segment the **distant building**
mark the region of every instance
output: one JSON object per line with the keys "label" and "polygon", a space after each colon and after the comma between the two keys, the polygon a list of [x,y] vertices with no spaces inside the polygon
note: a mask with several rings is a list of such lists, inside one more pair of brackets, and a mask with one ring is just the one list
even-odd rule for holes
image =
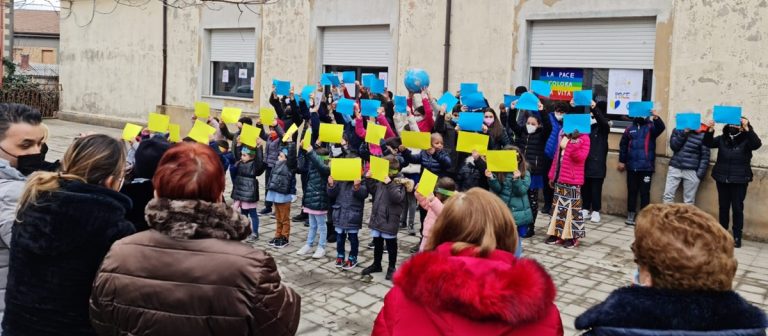
{"label": "distant building", "polygon": [[46,10],[31,10],[15,9],[13,13],[13,59],[14,63],[21,64],[21,55],[29,55],[29,64],[58,64],[59,36],[59,12]]}

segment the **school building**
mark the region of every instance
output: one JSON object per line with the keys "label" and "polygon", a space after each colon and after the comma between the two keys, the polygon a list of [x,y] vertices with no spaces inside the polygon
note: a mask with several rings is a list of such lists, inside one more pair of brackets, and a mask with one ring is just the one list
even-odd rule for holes
{"label": "school building", "polygon": [[[436,97],[446,91],[456,92],[461,82],[477,82],[494,109],[503,99],[503,95],[535,78],[555,82],[554,99],[568,99],[573,90],[593,88],[598,100],[606,101],[616,129],[610,138],[609,171],[604,190],[604,213],[623,214],[626,210],[626,176],[616,171],[622,111],[627,100],[651,100],[669,128],[658,140],[657,168],[652,189],[652,201],[660,203],[670,154],[668,138],[678,112],[695,111],[710,119],[713,105],[740,105],[763,141],[768,141],[768,62],[764,57],[768,47],[768,0],[411,0],[269,0],[265,5],[233,5],[214,2],[187,8],[163,7],[160,0],[130,6],[107,0],[69,2],[61,12],[60,80],[63,90],[60,116],[65,119],[120,126],[127,121],[142,122],[150,111],[158,111],[171,115],[173,121],[189,128],[194,101],[208,101],[213,108],[238,107],[249,113],[267,105],[273,79],[290,80],[298,92],[305,84],[316,84],[322,73],[347,70],[380,75],[395,94],[406,94],[401,75],[410,67],[424,68],[431,76],[431,90]],[[755,175],[745,203],[745,238],[768,240],[768,217],[763,213],[768,197],[768,145],[754,153],[753,163]],[[697,205],[716,215],[718,206],[714,182],[709,176],[699,190]],[[182,1],[169,3],[184,6]]]}

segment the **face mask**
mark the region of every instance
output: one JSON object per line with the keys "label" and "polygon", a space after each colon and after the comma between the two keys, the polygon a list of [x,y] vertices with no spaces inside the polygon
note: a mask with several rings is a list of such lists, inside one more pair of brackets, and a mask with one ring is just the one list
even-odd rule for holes
{"label": "face mask", "polygon": [[337,157],[341,156],[343,152],[342,153],[342,148],[334,147],[333,148],[332,146],[331,151],[333,157]]}
{"label": "face mask", "polygon": [[44,156],[43,152],[38,154],[23,155],[17,157],[17,170],[24,175],[27,176],[31,174],[36,171],[40,170],[44,161]]}
{"label": "face mask", "polygon": [[493,117],[489,118],[485,117],[487,118],[484,118],[484,124],[487,126],[491,126],[493,124],[494,120],[494,118]]}
{"label": "face mask", "polygon": [[596,124],[596,120],[595,118],[591,118],[590,120],[590,124],[592,125]]}
{"label": "face mask", "polygon": [[270,139],[274,141],[275,140],[277,139],[277,133],[275,131],[271,131],[273,132],[270,132]]}
{"label": "face mask", "polygon": [[396,169],[390,169],[389,171],[389,175],[392,176],[394,176],[398,174],[400,172]]}
{"label": "face mask", "polygon": [[555,116],[556,120],[561,121],[563,119],[563,115],[558,113],[555,113]]}
{"label": "face mask", "polygon": [[537,126],[531,125],[526,125],[527,132],[530,134],[532,134],[537,130]]}
{"label": "face mask", "polygon": [[729,135],[734,136],[738,135],[741,131],[740,129],[732,127],[728,127],[728,133]]}

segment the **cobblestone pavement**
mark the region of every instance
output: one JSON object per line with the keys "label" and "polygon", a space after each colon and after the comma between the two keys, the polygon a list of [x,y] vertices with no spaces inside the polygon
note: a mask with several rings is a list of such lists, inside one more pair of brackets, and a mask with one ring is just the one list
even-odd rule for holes
{"label": "cobblestone pavement", "polygon": [[[383,298],[391,286],[391,282],[385,280],[383,272],[376,274],[369,280],[362,279],[359,272],[372,260],[372,251],[365,248],[370,239],[368,230],[362,230],[360,237],[360,265],[352,271],[343,271],[334,267],[335,244],[328,244],[326,258],[320,259],[299,256],[295,254],[305,241],[307,230],[302,223],[292,223],[291,245],[283,249],[270,248],[266,243],[274,234],[274,218],[261,217],[260,233],[262,238],[253,245],[257,248],[267,249],[276,259],[285,283],[296,290],[302,296],[302,313],[298,335],[369,335],[374,321],[383,303]],[[588,236],[577,249],[571,250],[545,245],[543,241],[548,216],[539,216],[536,227],[536,236],[523,242],[524,256],[535,259],[545,266],[553,278],[558,289],[556,304],[560,310],[566,335],[576,335],[573,325],[574,319],[588,308],[602,301],[612,290],[629,284],[635,267],[629,246],[633,240],[633,229],[623,224],[623,218],[604,215],[601,224],[587,224]],[[733,286],[744,298],[768,310],[768,243],[744,242],[744,247],[736,250],[739,266]],[[121,130],[65,122],[57,120],[47,120],[51,130],[49,158],[59,158],[73,137],[80,132],[91,131],[119,136]],[[398,265],[410,256],[408,250],[418,243],[418,238],[401,231],[399,238]],[[300,200],[292,205],[291,216],[299,213]],[[386,255],[382,266],[386,268]]]}

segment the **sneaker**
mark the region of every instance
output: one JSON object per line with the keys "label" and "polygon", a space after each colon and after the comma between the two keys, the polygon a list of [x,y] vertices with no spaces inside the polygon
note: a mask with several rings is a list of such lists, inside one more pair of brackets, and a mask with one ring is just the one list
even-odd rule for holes
{"label": "sneaker", "polygon": [[267,215],[272,213],[272,209],[270,208],[265,208],[258,212],[259,214],[260,215]]}
{"label": "sneaker", "polygon": [[277,248],[281,249],[286,247],[289,245],[289,241],[288,238],[283,238],[285,237],[281,238],[277,241],[276,241],[274,246]]}
{"label": "sneaker", "polygon": [[636,216],[635,212],[629,212],[628,215],[627,219],[625,222],[626,225],[634,226],[635,224],[635,216]]}
{"label": "sneaker", "polygon": [[369,266],[362,270],[361,274],[364,275],[369,275],[373,273],[377,273],[382,272],[382,266],[373,264]]}
{"label": "sneaker", "polygon": [[590,217],[590,213],[589,210],[583,209],[581,210],[582,218],[585,219]]}
{"label": "sneaker", "polygon": [[277,240],[281,239],[279,238],[275,238],[271,239],[268,243],[269,246],[273,246],[273,248],[276,244]]}
{"label": "sneaker", "polygon": [[335,267],[340,268],[341,268],[345,265],[343,257],[337,257],[335,263]]}
{"label": "sneaker", "polygon": [[251,243],[257,241],[259,237],[258,234],[250,234],[245,240],[245,242]]}
{"label": "sneaker", "polygon": [[312,256],[313,259],[317,259],[324,258],[326,253],[324,248],[319,246],[318,246],[313,255]]}
{"label": "sneaker", "polygon": [[549,245],[553,245],[558,244],[556,245],[563,244],[564,241],[556,236],[552,236],[552,234],[545,242],[545,244]]}
{"label": "sneaker", "polygon": [[308,221],[308,214],[303,212],[291,218],[294,222]]}
{"label": "sneaker", "polygon": [[395,267],[388,267],[387,272],[385,278],[386,280],[390,280],[391,282],[394,272],[395,274]]}
{"label": "sneaker", "polygon": [[414,246],[408,251],[412,254],[418,253],[420,248],[420,246],[418,245]]}
{"label": "sneaker", "polygon": [[568,239],[563,243],[563,247],[567,249],[571,249],[576,248],[579,244],[579,243],[578,239]]}
{"label": "sneaker", "polygon": [[348,259],[344,264],[342,267],[342,269],[346,270],[350,270],[357,266],[358,263],[356,259]]}
{"label": "sneaker", "polygon": [[591,215],[590,221],[593,223],[598,223],[601,221],[601,217],[599,212],[595,211],[593,211]]}
{"label": "sneaker", "polygon": [[311,246],[309,245],[304,245],[299,251],[298,249],[297,255],[302,255],[302,256],[307,254],[311,250]]}
{"label": "sneaker", "polygon": [[331,231],[333,232],[329,232],[329,233],[327,236],[327,242],[330,243],[336,243],[337,241],[337,235],[335,231]]}
{"label": "sneaker", "polygon": [[368,249],[373,249],[374,247],[374,243],[372,240],[367,246]]}

